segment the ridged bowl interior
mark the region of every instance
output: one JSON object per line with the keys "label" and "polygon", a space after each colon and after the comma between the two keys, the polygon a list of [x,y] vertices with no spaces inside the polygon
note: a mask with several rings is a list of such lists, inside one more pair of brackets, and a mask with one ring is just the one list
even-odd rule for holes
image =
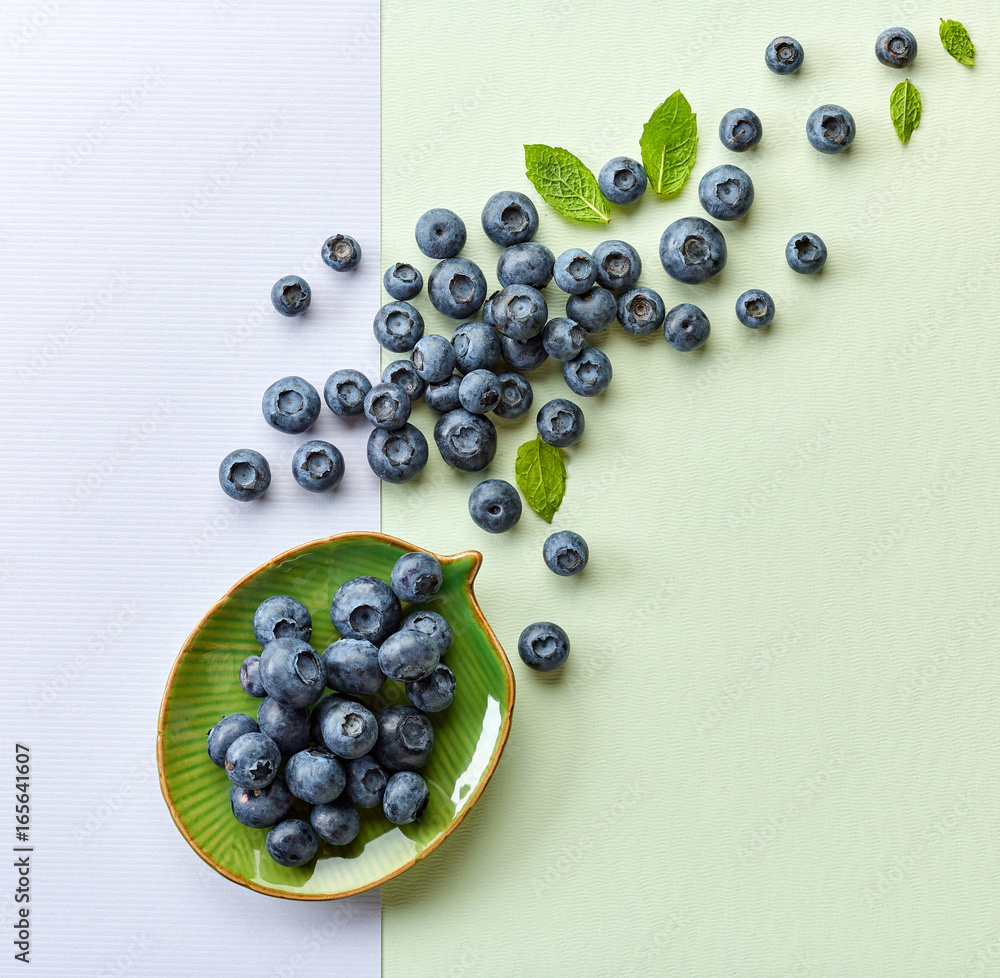
{"label": "ridged bowl interior", "polygon": [[[363,811],[360,837],[347,847],[322,846],[315,860],[303,867],[287,868],[272,862],[265,849],[266,830],[248,829],[233,818],[228,801],[229,782],[224,771],[208,760],[206,734],[222,715],[241,712],[254,716],[261,701],[245,694],[239,684],[239,667],[246,656],[261,652],[252,632],[252,614],[263,598],[284,592],[306,603],[313,616],[312,645],[320,652],[339,636],[328,618],[331,596],[342,583],[355,576],[372,575],[388,581],[391,568],[402,553],[420,548],[381,534],[350,533],[314,542],[280,555],[242,580],[208,612],[192,633],[175,661],[162,701],[157,736],[157,754],[161,789],[175,823],[195,851],[225,877],[265,894],[292,899],[336,899],[377,886],[400,873],[434,850],[459,823],[483,790],[496,765],[508,735],[514,699],[514,681],[509,662],[476,602],[472,585],[482,559],[475,551],[439,558],[444,571],[444,585],[435,600],[419,607],[440,612],[451,624],[455,641],[443,660],[456,675],[456,697],[449,710],[431,715],[436,737],[432,758],[421,772],[430,788],[430,800],[422,822],[400,827],[391,825],[379,810]],[[407,701],[401,685],[388,680],[375,706]]]}

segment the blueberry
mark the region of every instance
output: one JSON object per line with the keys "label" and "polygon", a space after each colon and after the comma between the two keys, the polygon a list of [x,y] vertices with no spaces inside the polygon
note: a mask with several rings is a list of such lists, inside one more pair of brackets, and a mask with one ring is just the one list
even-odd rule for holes
{"label": "blueberry", "polygon": [[233,784],[230,788],[230,804],[233,815],[241,823],[252,828],[268,828],[283,820],[287,815],[293,803],[292,796],[287,787],[283,778],[279,773],[269,785],[261,788],[243,788]]}
{"label": "blueberry", "polygon": [[431,672],[438,663],[440,655],[434,642],[423,633],[414,629],[401,629],[386,639],[379,648],[379,666],[388,677],[402,682],[423,678]]}
{"label": "blueberry", "polygon": [[396,263],[386,269],[383,278],[383,287],[393,300],[409,300],[417,296],[423,288],[423,278],[421,272],[412,265],[405,263]]}
{"label": "blueberry", "polygon": [[514,339],[501,335],[500,340],[503,358],[510,367],[518,371],[530,371],[536,369],[549,359],[540,335],[535,336],[523,341]]}
{"label": "blueberry", "polygon": [[735,152],[742,152],[754,148],[759,142],[762,136],[762,124],[760,118],[751,110],[744,108],[737,108],[731,110],[724,115],[719,125],[719,137],[724,146]]}
{"label": "blueberry", "polygon": [[331,621],[342,637],[364,639],[378,645],[398,628],[401,620],[401,608],[399,600],[386,582],[372,576],[361,576],[350,579],[340,586],[335,593],[331,605]]}
{"label": "blueberry", "polygon": [[683,303],[672,308],[666,315],[664,323],[664,337],[673,348],[685,352],[695,350],[704,344],[710,334],[710,323],[707,317],[699,307],[689,303]]}
{"label": "blueberry", "polygon": [[811,233],[802,233],[793,236],[786,245],[785,254],[787,263],[794,271],[808,275],[818,272],[824,265],[827,259],[827,249],[825,244],[819,236]]}
{"label": "blueberry", "polygon": [[437,650],[439,655],[443,656],[451,646],[453,638],[452,630],[446,619],[440,613],[425,610],[421,610],[410,615],[402,622],[401,629],[408,629],[418,631],[429,638]]}
{"label": "blueberry", "polygon": [[410,360],[398,360],[392,362],[385,367],[380,378],[382,382],[394,384],[402,388],[410,399],[411,405],[423,396],[426,386],[425,381],[419,376]]}
{"label": "blueberry", "polygon": [[261,681],[269,696],[288,706],[305,707],[312,705],[322,696],[325,688],[325,674],[319,658],[314,649],[305,642],[295,638],[290,637],[277,639],[264,646],[261,656],[259,671]]}
{"label": "blueberry", "polygon": [[367,809],[380,807],[388,776],[384,769],[369,754],[346,762],[346,777],[345,798],[354,806]]}
{"label": "blueberry", "polygon": [[331,802],[340,796],[346,784],[346,775],[340,760],[324,747],[312,747],[295,753],[288,761],[284,773],[286,784],[292,795],[310,804],[325,804]]}
{"label": "blueberry", "polygon": [[615,204],[624,205],[636,202],[645,192],[647,185],[647,176],[640,162],[627,157],[615,157],[604,165],[598,173],[597,180],[599,188],[606,199]]}
{"label": "blueberry", "polygon": [[264,733],[251,731],[243,734],[233,740],[225,754],[224,767],[231,782],[243,788],[265,788],[276,776],[281,760],[280,750],[274,741]]}
{"label": "blueberry", "polygon": [[586,331],[577,323],[571,319],[564,317],[558,317],[548,321],[543,330],[541,336],[543,347],[548,356],[560,361],[565,361],[573,359],[582,352],[586,345]]}
{"label": "blueberry", "polygon": [[453,374],[443,381],[426,385],[424,399],[428,407],[440,414],[444,414],[461,406],[459,394],[462,378],[459,374]]}
{"label": "blueberry", "polygon": [[890,28],[880,33],[876,41],[875,52],[877,59],[884,65],[895,68],[903,68],[910,64],[915,58],[917,53],[917,43],[913,34],[905,28]]}
{"label": "blueberry", "polygon": [[411,354],[411,360],[418,375],[426,382],[440,382],[446,380],[453,372],[458,361],[453,345],[445,337],[437,334],[428,334],[417,343]]}
{"label": "blueberry", "polygon": [[752,329],[759,329],[767,326],[772,322],[775,312],[774,302],[769,294],[761,290],[751,289],[740,295],[736,302],[736,316],[742,324]]}
{"label": "blueberry", "polygon": [[375,717],[368,709],[359,703],[344,699],[337,703],[326,712],[319,724],[319,731],[323,745],[339,757],[347,759],[353,759],[368,753],[374,747],[379,731],[379,727]]}
{"label": "blueberry", "polygon": [[765,50],[765,63],[772,72],[783,75],[796,72],[801,66],[804,56],[804,52],[801,44],[793,38],[786,36],[779,36],[770,42]]}
{"label": "blueberry", "polygon": [[262,399],[262,409],[265,420],[273,427],[280,431],[295,434],[306,431],[317,419],[321,405],[319,394],[312,385],[300,377],[290,376],[277,381],[268,387]]}
{"label": "blueberry", "polygon": [[303,749],[307,745],[309,737],[309,715],[306,708],[287,706],[268,696],[261,703],[257,712],[257,721],[262,732],[271,738],[285,757]]}
{"label": "blueberry", "polygon": [[560,254],[554,263],[553,276],[557,287],[567,293],[577,295],[586,293],[595,285],[597,274],[597,269],[592,257],[589,253],[580,249],[568,249]]}
{"label": "blueberry", "polygon": [[310,639],[312,630],[312,621],[310,612],[303,603],[287,595],[273,595],[263,600],[255,611],[253,618],[253,630],[255,638],[263,647],[276,639],[285,638],[294,638],[306,643]]}
{"label": "blueberry", "polygon": [[452,704],[455,695],[456,679],[451,670],[443,664],[438,664],[431,673],[422,679],[406,682],[405,687],[407,695],[413,704],[419,709],[425,712],[440,712]]}
{"label": "blueberry", "polygon": [[457,327],[452,336],[452,344],[455,350],[458,371],[465,374],[477,369],[493,370],[499,362],[501,353],[499,336],[494,326],[482,321],[469,321]]}
{"label": "blueberry", "polygon": [[588,333],[602,332],[613,322],[616,315],[617,303],[615,295],[598,285],[585,292],[571,295],[566,302],[566,315],[581,326]]}
{"label": "blueberry", "polygon": [[423,603],[431,600],[439,591],[443,583],[443,571],[437,559],[430,553],[416,551],[401,555],[392,568],[390,579],[392,589],[401,602]]}
{"label": "blueberry", "polygon": [[495,325],[500,334],[514,340],[523,341],[538,335],[544,327],[548,314],[546,301],[538,290],[528,285],[513,285],[505,287],[492,301],[491,311],[495,321]]}
{"label": "blueberry", "polygon": [[247,657],[240,666],[240,685],[247,694],[256,698],[262,698],[267,695],[259,676],[259,666],[260,656],[255,654]]}
{"label": "blueberry", "polygon": [[499,403],[501,394],[501,388],[498,376],[490,370],[479,369],[469,372],[462,380],[459,389],[460,406],[473,414],[485,414],[495,409]]}
{"label": "blueberry", "polygon": [[695,284],[706,281],[719,274],[726,265],[727,255],[726,243],[721,231],[707,220],[695,217],[678,219],[668,226],[661,237],[659,248],[659,255],[664,268],[671,277],[684,283]]}
{"label": "blueberry", "polygon": [[391,431],[380,429],[374,429],[369,437],[366,450],[368,463],[375,474],[383,481],[397,484],[409,481],[417,477],[427,464],[429,454],[427,441],[421,431],[411,424],[406,424],[403,428]]}
{"label": "blueberry", "polygon": [[656,331],[662,324],[665,314],[665,307],[662,299],[658,293],[651,289],[643,287],[639,287],[630,290],[621,296],[618,303],[617,316],[626,332],[635,336],[646,336]]}
{"label": "blueberry", "polygon": [[539,410],[536,420],[537,430],[545,442],[556,447],[567,447],[577,443],[582,437],[585,423],[583,412],[578,405],[564,398],[557,398],[548,402]]}
{"label": "blueberry", "polygon": [[549,569],[559,576],[571,576],[580,573],[587,565],[589,558],[589,550],[585,540],[578,534],[572,531],[558,531],[548,536],[543,545],[543,558]]}
{"label": "blueberry", "polygon": [[746,214],[754,200],[754,188],[750,176],[740,168],[727,163],[709,170],[702,178],[699,185],[699,198],[704,209],[714,218],[727,221],[736,220]]}
{"label": "blueberry", "polygon": [[424,213],[418,220],[415,230],[416,243],[423,254],[435,259],[444,259],[456,257],[465,245],[467,233],[465,224],[457,214],[445,208],[434,208]]}
{"label": "blueberry", "polygon": [[479,471],[489,465],[496,453],[497,443],[496,427],[486,416],[472,414],[462,407],[440,417],[435,425],[434,434],[435,442],[444,461],[453,468],[464,471]]}
{"label": "blueberry", "polygon": [[826,104],[817,108],[809,115],[806,125],[807,138],[813,147],[824,154],[837,154],[848,148],[855,138],[856,130],[854,118],[846,109],[834,104]]}
{"label": "blueberry", "polygon": [[496,319],[493,313],[493,302],[500,294],[500,290],[496,290],[486,297],[481,311],[483,320],[487,325],[496,327]]}
{"label": "blueberry", "polygon": [[426,782],[421,776],[412,771],[400,771],[391,777],[386,786],[383,799],[383,811],[389,822],[398,826],[421,820],[428,804],[429,794]]}
{"label": "blueberry", "polygon": [[532,669],[541,672],[549,672],[562,666],[567,659],[570,649],[568,637],[565,631],[556,624],[542,621],[529,625],[521,632],[518,642],[518,653],[523,662]]}
{"label": "blueberry", "polygon": [[338,801],[315,806],[310,813],[310,823],[317,836],[327,844],[341,846],[351,843],[360,834],[361,823],[359,814],[351,805]]}
{"label": "blueberry", "polygon": [[390,770],[414,770],[423,766],[431,755],[434,742],[434,729],[427,717],[416,708],[405,705],[393,705],[383,711],[378,718],[378,738],[374,754],[380,764]]}
{"label": "blueberry", "polygon": [[612,368],[610,360],[602,351],[594,348],[587,348],[574,359],[563,364],[563,377],[570,390],[579,395],[589,397],[599,395],[606,390],[612,380]]}
{"label": "blueberry", "polygon": [[500,400],[492,412],[497,416],[506,419],[513,419],[525,414],[533,402],[533,393],[529,381],[517,372],[508,371],[497,374],[500,385]]}
{"label": "blueberry", "polygon": [[355,268],[360,262],[362,255],[360,247],[354,238],[343,234],[337,234],[327,239],[322,246],[321,253],[324,262],[334,270],[343,272]]}
{"label": "blueberry", "polygon": [[489,199],[484,207],[481,218],[482,228],[491,241],[503,247],[531,241],[538,227],[538,213],[532,201],[523,194],[515,191],[497,192]]}
{"label": "blueberry", "polygon": [[456,319],[466,319],[473,315],[482,307],[486,294],[486,280],[479,266],[465,258],[451,258],[439,262],[431,272],[428,281],[428,296],[433,306],[444,315]]}
{"label": "blueberry", "polygon": [[403,427],[407,422],[411,412],[411,401],[403,388],[393,383],[379,383],[371,388],[364,400],[364,414],[368,421],[377,429],[393,430]]}
{"label": "blueberry", "polygon": [[258,452],[248,449],[238,449],[228,454],[221,463],[219,469],[219,481],[224,492],[233,499],[240,501],[251,501],[262,495],[267,489],[271,480],[270,468],[265,458]]}
{"label": "blueberry", "polygon": [[396,300],[384,305],[378,310],[373,321],[373,332],[380,345],[391,352],[400,353],[411,350],[424,333],[424,321],[418,310],[408,302]]}
{"label": "blueberry", "polygon": [[359,371],[352,369],[340,369],[331,374],[324,387],[324,399],[332,412],[341,417],[350,417],[362,414],[364,398],[372,386],[367,377]]}
{"label": "blueberry", "polygon": [[373,695],[381,688],[384,678],[378,664],[378,648],[366,639],[343,638],[327,646],[321,657],[325,672],[327,686],[342,693],[350,695]]}
{"label": "blueberry", "polygon": [[346,469],[342,453],[332,444],[319,440],[312,440],[299,446],[292,458],[292,473],[295,480],[300,486],[312,492],[321,492],[336,488],[342,481]]}
{"label": "blueberry", "polygon": [[522,505],[520,497],[514,486],[504,480],[493,479],[480,482],[470,493],[468,505],[470,516],[477,526],[490,533],[500,533],[511,529],[520,519],[522,512]]}
{"label": "blueberry", "polygon": [[555,258],[550,249],[538,242],[530,241],[509,246],[500,254],[497,264],[497,279],[502,287],[513,285],[529,285],[537,289],[543,289],[552,279]]}
{"label": "blueberry", "polygon": [[[333,693],[322,698],[313,708],[308,717],[308,737],[307,741],[317,745],[322,745],[321,726],[323,720],[330,710],[345,699],[341,694]],[[297,751],[285,752],[292,753]]]}
{"label": "blueberry", "polygon": [[290,275],[280,278],[272,287],[270,295],[272,303],[277,312],[286,317],[292,317],[300,315],[309,308],[311,297],[311,289],[306,281],[298,276]]}
{"label": "blueberry", "polygon": [[269,830],[265,842],[267,851],[274,862],[287,867],[295,867],[303,865],[313,859],[318,849],[318,841],[316,835],[310,825],[298,819],[286,819]]}
{"label": "blueberry", "polygon": [[642,264],[639,255],[632,246],[621,240],[609,240],[600,243],[593,251],[593,259],[596,265],[597,281],[601,287],[615,293],[624,292],[634,287],[641,273]]}
{"label": "blueberry", "polygon": [[212,727],[207,736],[207,752],[213,763],[220,767],[224,767],[226,755],[229,748],[236,739],[244,734],[259,731],[259,726],[252,718],[244,714],[232,714],[222,718]]}

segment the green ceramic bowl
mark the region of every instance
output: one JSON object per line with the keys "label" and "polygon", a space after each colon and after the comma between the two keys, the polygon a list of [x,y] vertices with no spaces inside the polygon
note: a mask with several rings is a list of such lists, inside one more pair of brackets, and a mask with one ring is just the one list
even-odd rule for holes
{"label": "green ceramic bowl", "polygon": [[[400,827],[391,825],[378,810],[362,812],[362,829],[354,843],[345,847],[321,846],[316,859],[304,867],[289,868],[276,865],[265,852],[266,830],[249,829],[233,819],[228,802],[229,782],[224,771],[209,761],[205,746],[206,733],[222,715],[241,712],[255,716],[260,701],[245,694],[239,684],[239,667],[245,657],[261,650],[252,633],[252,615],[258,604],[271,594],[287,593],[304,602],[313,614],[312,645],[320,651],[339,636],[329,621],[329,606],[334,590],[351,577],[370,574],[388,581],[391,568],[401,553],[418,549],[400,540],[376,533],[347,533],[311,543],[280,555],[242,580],[207,613],[180,651],[168,680],[159,715],[157,753],[161,789],[173,819],[189,844],[206,862],[227,878],[264,894],[302,900],[334,900],[378,886],[412,866],[439,846],[475,803],[493,773],[508,736],[514,699],[514,679],[508,660],[476,602],[472,585],[483,558],[475,551],[439,558],[444,571],[444,585],[434,601],[421,606],[442,613],[453,627],[454,643],[444,659],[457,677],[456,699],[448,710],[432,716],[436,735],[433,757],[422,771],[430,790],[430,800],[422,822]],[[403,687],[390,681],[382,691],[383,701],[406,702]]]}

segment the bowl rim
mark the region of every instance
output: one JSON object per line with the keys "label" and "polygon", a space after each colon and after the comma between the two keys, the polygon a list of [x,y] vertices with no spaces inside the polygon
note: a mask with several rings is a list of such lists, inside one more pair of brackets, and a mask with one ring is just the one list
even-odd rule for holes
{"label": "bowl rim", "polygon": [[[158,777],[161,791],[173,821],[191,848],[213,869],[231,881],[267,896],[304,901],[327,901],[345,898],[376,888],[406,871],[438,848],[458,826],[480,797],[496,768],[509,736],[515,697],[514,675],[507,655],[482,611],[475,594],[474,582],[483,562],[482,554],[474,549],[451,555],[441,555],[417,547],[399,538],[376,531],[350,531],[313,540],[280,553],[243,576],[225,592],[198,621],[177,653],[168,676],[158,715],[156,746]],[[503,669],[507,700],[500,731],[488,766],[467,803],[441,834],[423,849],[401,866],[378,879],[349,890],[326,894],[302,894],[265,886],[238,875],[217,862],[193,838],[174,802],[165,773],[164,736],[166,716],[179,666],[203,625],[237,590],[252,578],[275,564],[291,559],[316,546],[362,538],[395,546],[407,551],[431,553],[440,563],[451,563],[470,558],[472,562],[465,582],[474,616],[497,652]]]}

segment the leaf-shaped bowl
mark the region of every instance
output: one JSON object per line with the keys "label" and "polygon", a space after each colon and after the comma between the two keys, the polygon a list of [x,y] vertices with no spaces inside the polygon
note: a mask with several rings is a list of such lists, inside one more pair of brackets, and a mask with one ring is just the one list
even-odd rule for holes
{"label": "leaf-shaped bowl", "polygon": [[[329,605],[336,587],[354,576],[371,575],[388,581],[392,566],[401,554],[419,548],[379,533],[347,533],[316,541],[279,555],[238,582],[202,619],[177,656],[164,693],[158,722],[157,757],[161,790],[174,821],[189,844],[214,869],[235,882],[270,896],[306,900],[333,900],[373,888],[398,875],[437,848],[456,827],[482,793],[497,764],[509,732],[515,691],[513,673],[505,654],[476,602],[472,584],[483,559],[477,551],[439,557],[445,580],[435,600],[418,607],[441,612],[453,627],[454,641],[444,659],[457,677],[456,696],[448,711],[431,715],[436,737],[432,758],[421,772],[429,786],[430,800],[421,822],[397,827],[386,821],[380,810],[362,811],[362,829],[354,843],[340,848],[321,845],[317,857],[304,867],[288,868],[272,862],[265,849],[266,830],[251,829],[233,819],[228,800],[229,782],[224,771],[209,760],[205,746],[207,732],[222,715],[242,712],[254,716],[261,701],[245,694],[239,684],[239,668],[246,656],[261,651],[252,631],[252,614],[264,597],[284,593],[300,599],[313,615],[312,645],[320,652],[339,636],[329,620]],[[402,685],[388,680],[375,707],[406,701]]]}

